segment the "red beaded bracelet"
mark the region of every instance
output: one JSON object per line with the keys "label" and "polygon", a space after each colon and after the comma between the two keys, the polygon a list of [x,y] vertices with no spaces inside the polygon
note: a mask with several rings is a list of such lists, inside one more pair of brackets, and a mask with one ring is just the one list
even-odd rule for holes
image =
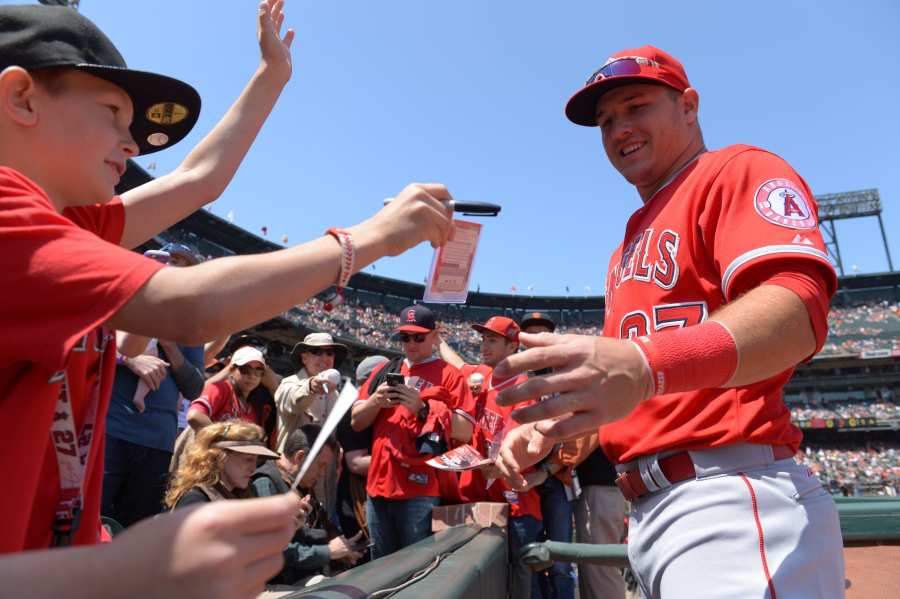
{"label": "red beaded bracelet", "polygon": [[341,247],[340,270],[336,287],[334,293],[328,296],[325,300],[323,309],[329,312],[342,303],[344,298],[344,290],[348,282],[354,271],[355,253],[352,237],[350,233],[343,229],[333,227],[328,229],[325,233],[333,236],[337,240]]}

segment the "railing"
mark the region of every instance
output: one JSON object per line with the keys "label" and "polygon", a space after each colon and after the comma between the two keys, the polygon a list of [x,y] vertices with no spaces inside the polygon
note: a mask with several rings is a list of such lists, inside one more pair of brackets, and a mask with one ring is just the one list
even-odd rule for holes
{"label": "railing", "polygon": [[[869,543],[891,541],[896,542],[900,541],[900,499],[866,498],[836,498],[839,513],[844,544]],[[628,567],[627,546],[622,544],[612,544],[600,545],[545,541],[524,546],[520,551],[519,558],[536,571],[547,568],[555,561],[585,563],[621,567]]]}
{"label": "railing", "polygon": [[280,599],[331,599],[364,598],[377,599],[390,596],[394,599],[488,599],[506,596],[508,562],[506,536],[502,530],[495,528],[478,529],[474,527],[458,526],[445,530],[393,554],[352,569],[313,586],[285,595]]}

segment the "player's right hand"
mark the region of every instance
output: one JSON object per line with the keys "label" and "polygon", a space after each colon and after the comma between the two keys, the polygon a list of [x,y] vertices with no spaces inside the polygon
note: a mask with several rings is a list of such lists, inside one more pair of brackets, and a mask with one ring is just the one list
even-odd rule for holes
{"label": "player's right hand", "polygon": [[501,391],[496,402],[502,406],[511,406],[532,397],[551,396],[543,401],[515,410],[511,416],[519,423],[536,423],[536,431],[560,441],[596,430],[599,426],[625,417],[640,402],[651,397],[653,393],[653,382],[649,367],[640,350],[630,341],[603,337],[544,333],[533,335],[522,333],[519,341],[529,349],[509,357],[498,363],[494,371],[495,376],[505,377],[549,367],[554,369],[551,373],[530,378],[524,382]]}
{"label": "player's right hand", "polygon": [[141,596],[157,598],[183,597],[219,599],[244,599],[255,596],[264,590],[265,582],[277,573],[283,565],[282,552],[294,534],[294,519],[301,507],[301,500],[295,493],[258,499],[223,500],[197,507],[186,508],[139,523],[125,531],[108,545],[111,564],[126,560],[131,583],[141,587]]}
{"label": "player's right hand", "polygon": [[161,383],[167,376],[167,370],[169,363],[155,356],[145,354],[141,354],[127,359],[124,364],[147,385],[150,389],[154,391],[158,390]]}
{"label": "player's right hand", "polygon": [[383,255],[392,256],[398,255],[424,241],[430,242],[433,247],[442,246],[448,241],[452,233],[452,219],[453,211],[449,201],[453,198],[443,184],[409,184],[389,203],[364,224],[373,228],[383,243]]}

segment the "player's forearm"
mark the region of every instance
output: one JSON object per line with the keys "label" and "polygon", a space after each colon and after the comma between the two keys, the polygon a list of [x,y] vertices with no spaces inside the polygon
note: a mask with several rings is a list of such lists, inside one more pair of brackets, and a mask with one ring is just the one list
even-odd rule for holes
{"label": "player's forearm", "polygon": [[[222,258],[191,267],[162,269],[118,311],[110,321],[114,327],[194,345],[231,331],[246,328],[285,311],[335,283],[339,273],[340,247],[334,238],[327,236],[297,247],[265,254]],[[361,269],[385,253],[378,234],[361,225],[350,229],[354,240],[356,270]]]}
{"label": "player's forearm", "polygon": [[219,197],[232,179],[275,104],[287,80],[283,74],[260,66],[238,98],[209,134],[194,148],[174,171],[123,194],[122,198],[126,208],[126,226],[121,243],[123,247],[133,248]]}
{"label": "player's forearm", "polygon": [[771,285],[761,285],[715,312],[710,318],[725,325],[734,338],[738,353],[737,370],[726,386],[735,387],[750,384],[773,376],[796,365],[815,351],[816,341],[808,310],[802,300],[791,291],[783,287]]}

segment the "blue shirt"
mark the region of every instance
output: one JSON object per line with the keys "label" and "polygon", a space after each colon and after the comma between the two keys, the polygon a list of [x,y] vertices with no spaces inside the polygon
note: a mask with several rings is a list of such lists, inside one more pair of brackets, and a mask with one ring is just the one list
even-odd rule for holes
{"label": "blue shirt", "polygon": [[[141,414],[132,403],[139,379],[129,368],[123,365],[117,365],[106,425],[106,434],[117,439],[145,447],[173,452],[177,429],[179,391],[169,369],[158,390],[148,393],[145,399],[146,410]],[[189,347],[178,345],[186,360],[203,370],[204,347]]]}

